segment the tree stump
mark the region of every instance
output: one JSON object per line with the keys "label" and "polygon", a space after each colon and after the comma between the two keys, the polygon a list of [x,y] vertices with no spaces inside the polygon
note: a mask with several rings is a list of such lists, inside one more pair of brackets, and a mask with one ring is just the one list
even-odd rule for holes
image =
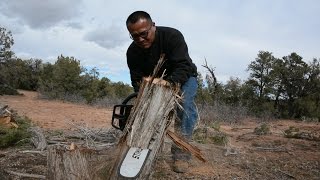
{"label": "tree stump", "polygon": [[134,105],[134,108],[129,117],[128,122],[117,148],[119,153],[110,172],[110,179],[120,179],[122,178],[119,173],[119,167],[126,154],[129,147],[134,147],[151,150],[147,159],[139,175],[136,179],[147,179],[151,173],[152,165],[164,139],[166,130],[171,121],[175,118],[175,111],[177,100],[177,91],[169,86],[168,82],[161,79],[145,78],[141,84],[139,93]]}
{"label": "tree stump", "polygon": [[52,145],[54,146],[48,146],[47,167],[48,168],[47,175],[47,179],[52,180],[88,180],[92,179],[92,174],[89,170],[88,162],[87,157],[90,153],[77,148],[73,149],[74,148],[68,149],[67,150],[65,146],[56,145]]}

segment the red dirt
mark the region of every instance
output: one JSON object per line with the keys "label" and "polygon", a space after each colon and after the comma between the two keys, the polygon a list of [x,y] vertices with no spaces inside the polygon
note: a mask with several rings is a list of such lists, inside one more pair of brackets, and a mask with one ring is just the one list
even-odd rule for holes
{"label": "red dirt", "polygon": [[53,130],[58,129],[73,129],[73,124],[84,124],[91,128],[101,128],[110,127],[112,112],[112,110],[103,108],[98,108],[86,105],[73,104],[68,102],[39,99],[37,92],[23,91],[18,91],[23,95],[19,96],[12,96],[6,95],[4,96],[0,96],[0,102],[3,104],[7,104],[11,108],[12,108],[21,116],[26,116],[32,120],[35,124],[42,128],[47,129]]}

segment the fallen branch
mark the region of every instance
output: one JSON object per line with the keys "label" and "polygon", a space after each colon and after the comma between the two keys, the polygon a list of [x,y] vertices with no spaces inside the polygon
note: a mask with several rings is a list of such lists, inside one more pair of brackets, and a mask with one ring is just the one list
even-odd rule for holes
{"label": "fallen branch", "polygon": [[47,146],[47,142],[42,130],[41,129],[40,127],[32,127],[31,130],[32,134],[33,132],[33,137],[31,139],[32,143],[33,143],[37,150],[39,150],[43,151]]}
{"label": "fallen branch", "polygon": [[68,121],[66,122],[77,129],[77,131],[75,132],[69,133],[65,135],[68,138],[73,138],[85,140],[86,146],[89,148],[94,148],[96,145],[96,143],[113,143],[115,142],[117,138],[113,131],[112,133],[110,130],[111,129],[92,129],[87,126],[87,124],[77,124],[73,122]]}
{"label": "fallen branch", "polygon": [[289,176],[290,178],[297,179],[292,175],[279,169],[278,170],[278,171],[286,175],[287,176]]}
{"label": "fallen branch", "polygon": [[35,154],[39,154],[43,156],[45,156],[47,155],[43,152],[45,151],[34,151],[30,150],[26,150],[24,151],[20,151],[20,153],[28,153]]}
{"label": "fallen branch", "polygon": [[25,173],[16,172],[9,170],[3,170],[9,174],[14,175],[21,177],[35,178],[40,179],[46,179],[46,176],[42,175],[33,174]]}
{"label": "fallen branch", "polygon": [[287,149],[285,149],[277,147],[273,148],[267,147],[256,147],[257,150],[274,151],[277,152],[287,152]]}
{"label": "fallen branch", "polygon": [[64,141],[58,141],[52,140],[48,140],[47,143],[51,145],[52,144],[62,145],[66,145],[70,144],[70,142]]}
{"label": "fallen branch", "polygon": [[182,140],[183,139],[179,137],[173,132],[168,130],[167,133],[167,134],[173,141],[176,145],[182,148],[187,151],[188,151],[196,157],[203,162],[207,162],[206,161],[201,152],[198,148]]}

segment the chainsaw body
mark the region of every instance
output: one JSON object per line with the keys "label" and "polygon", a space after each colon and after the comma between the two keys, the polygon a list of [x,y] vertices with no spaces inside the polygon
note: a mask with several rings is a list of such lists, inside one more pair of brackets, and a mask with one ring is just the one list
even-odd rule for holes
{"label": "chainsaw body", "polygon": [[134,94],[130,94],[121,104],[113,106],[112,123],[112,125],[113,127],[122,131],[124,129],[131,111],[131,110],[133,107],[133,105],[127,103],[131,100],[137,97],[137,93],[132,93]]}

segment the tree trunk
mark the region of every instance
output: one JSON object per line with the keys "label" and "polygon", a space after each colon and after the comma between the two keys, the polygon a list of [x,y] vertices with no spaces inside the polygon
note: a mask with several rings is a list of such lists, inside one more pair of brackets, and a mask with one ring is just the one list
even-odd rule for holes
{"label": "tree trunk", "polygon": [[136,179],[147,179],[151,173],[153,163],[163,141],[165,136],[166,129],[175,116],[176,98],[176,91],[169,87],[167,82],[160,79],[146,78],[142,82],[138,96],[135,102],[133,111],[130,115],[129,120],[117,149],[119,153],[110,172],[110,179],[122,179],[118,171],[119,167],[127,152],[128,148],[134,147],[151,150],[147,159],[140,173]]}

